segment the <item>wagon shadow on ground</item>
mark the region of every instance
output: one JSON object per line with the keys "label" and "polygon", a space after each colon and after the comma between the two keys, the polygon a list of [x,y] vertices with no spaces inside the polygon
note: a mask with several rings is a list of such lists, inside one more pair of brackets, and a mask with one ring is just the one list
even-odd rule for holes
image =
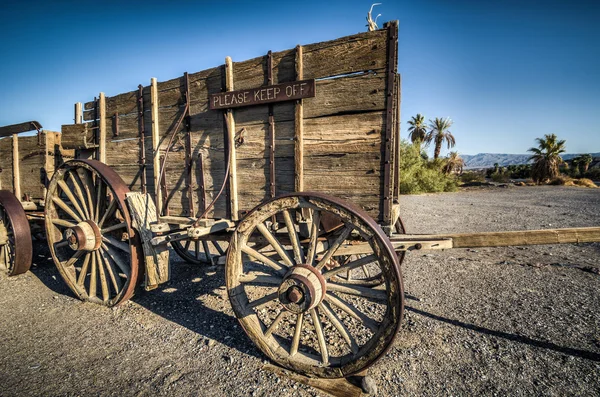
{"label": "wagon shadow on ground", "polygon": [[[241,352],[261,359],[265,358],[248,338],[235,317],[224,312],[230,310],[229,301],[222,288],[225,286],[223,267],[211,268],[189,264],[173,257],[177,254],[171,252],[173,270],[171,280],[155,290],[147,292],[140,288],[131,300],[148,310],[205,338],[212,339],[224,345]],[[61,277],[53,263],[47,247],[36,247],[34,254],[34,264],[30,269],[32,274],[54,293],[76,298]],[[223,310],[219,311],[209,307],[201,301],[206,297],[211,298],[215,301],[220,303]]]}
{"label": "wagon shadow on ground", "polygon": [[[248,338],[235,317],[225,312],[231,310],[228,297],[224,288],[225,284],[223,266],[209,267],[190,264],[183,261],[171,259],[173,270],[171,280],[155,290],[147,292],[139,292],[132,300],[146,309],[203,337],[211,339],[240,352],[260,358],[264,358]],[[213,303],[220,305],[217,311],[202,302],[206,299],[210,299]]]}
{"label": "wagon shadow on ground", "polygon": [[582,358],[598,362],[600,362],[600,354],[595,352],[573,348],[561,346],[551,342],[534,339],[524,336],[506,332],[491,329],[468,323],[458,320],[444,317],[409,306],[405,306],[405,310],[431,319],[437,321],[460,327],[483,334],[505,339],[511,341],[549,350],[575,357]]}

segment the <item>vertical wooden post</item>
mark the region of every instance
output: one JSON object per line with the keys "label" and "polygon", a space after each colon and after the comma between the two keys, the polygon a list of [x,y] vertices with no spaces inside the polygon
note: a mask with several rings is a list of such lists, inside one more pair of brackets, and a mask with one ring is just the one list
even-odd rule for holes
{"label": "vertical wooden post", "polygon": [[102,91],[99,96],[99,143],[99,161],[106,164],[106,102],[105,95]]}
{"label": "vertical wooden post", "polygon": [[18,138],[18,134],[13,134],[12,137],[13,162],[13,191],[18,200],[21,201],[22,197],[21,195],[20,176],[19,151]]}
{"label": "vertical wooden post", "polygon": [[391,229],[392,215],[393,183],[393,170],[391,169],[393,152],[393,134],[395,118],[394,109],[395,96],[394,95],[396,83],[395,79],[397,72],[397,56],[398,34],[398,21],[391,21],[386,24],[387,34],[387,50],[386,75],[386,99],[384,155],[384,184],[382,193],[383,203],[383,211],[382,218],[384,231],[388,234]]}
{"label": "vertical wooden post", "polygon": [[151,112],[152,124],[151,128],[152,136],[153,162],[154,183],[155,197],[157,213],[157,218],[159,217],[163,206],[162,199],[161,189],[159,185],[160,167],[160,161],[159,148],[160,140],[158,102],[158,97],[157,82],[156,78],[151,78]]}
{"label": "vertical wooden post", "polygon": [[82,102],[76,102],[74,106],[74,124],[81,124],[83,120]]}
{"label": "vertical wooden post", "polygon": [[[227,110],[228,126],[228,139],[230,154],[230,173],[229,177],[230,185],[230,196],[231,214],[232,220],[238,220],[238,209],[237,174],[236,159],[235,136],[235,122],[232,108]],[[226,91],[234,91],[233,78],[233,66],[231,57],[226,57]]]}
{"label": "vertical wooden post", "polygon": [[396,122],[395,151],[395,178],[394,193],[395,199],[399,201],[400,195],[400,191],[399,187],[400,181],[400,145],[401,139],[400,135],[401,127],[401,75],[397,73],[396,102],[397,109]]}
{"label": "vertical wooden post", "polygon": [[[295,111],[295,165],[295,191],[300,192],[304,190],[304,176],[303,141],[304,130],[303,127],[303,99],[296,100]],[[298,45],[296,48],[296,57],[295,61],[296,73],[296,80],[303,80],[303,60],[302,62],[303,53],[302,46]]]}

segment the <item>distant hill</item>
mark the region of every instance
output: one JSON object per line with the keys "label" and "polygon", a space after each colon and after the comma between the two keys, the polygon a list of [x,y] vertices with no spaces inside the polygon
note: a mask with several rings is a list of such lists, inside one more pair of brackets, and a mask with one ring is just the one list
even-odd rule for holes
{"label": "distant hill", "polygon": [[[510,154],[488,153],[481,153],[474,155],[460,155],[465,161],[465,168],[491,168],[496,162],[501,166],[525,164],[529,162],[530,154]],[[564,154],[562,159],[568,160],[580,155],[581,154]],[[595,158],[600,157],[600,153],[590,153]]]}

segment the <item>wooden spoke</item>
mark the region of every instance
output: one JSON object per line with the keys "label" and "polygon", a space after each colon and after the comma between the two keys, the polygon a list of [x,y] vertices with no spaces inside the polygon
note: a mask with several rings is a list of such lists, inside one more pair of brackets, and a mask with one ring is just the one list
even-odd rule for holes
{"label": "wooden spoke", "polygon": [[387,295],[386,291],[377,289],[352,285],[342,285],[331,282],[327,284],[327,289],[330,291],[335,291],[351,295],[359,296],[383,301],[387,300]]}
{"label": "wooden spoke", "polygon": [[349,280],[351,270],[378,260],[377,256],[373,254],[374,255],[369,255],[355,260],[347,263],[341,266],[325,272],[322,276],[327,280],[336,275],[344,272],[348,272],[348,278]]}
{"label": "wooden spoke", "polygon": [[104,236],[103,234],[102,238],[103,242],[107,243],[117,248],[126,253],[130,253],[130,248],[128,244],[117,240],[114,237],[110,236]]}
{"label": "wooden spoke", "polygon": [[257,228],[260,232],[275,250],[279,255],[282,260],[289,266],[295,266],[292,260],[287,252],[281,244],[273,235],[263,223],[258,223]]}
{"label": "wooden spoke", "polygon": [[214,241],[212,242],[215,247],[217,251],[220,255],[225,255],[225,251],[223,249],[220,245],[218,241]]}
{"label": "wooden spoke", "polygon": [[267,337],[271,335],[273,331],[275,331],[280,323],[284,317],[286,313],[290,313],[287,311],[282,309],[278,315],[265,332],[265,336]]}
{"label": "wooden spoke", "polygon": [[89,265],[91,257],[96,253],[92,252],[85,255],[83,263],[77,282],[78,286],[83,286],[86,278]]}
{"label": "wooden spoke", "polygon": [[87,207],[83,192],[79,183],[76,179],[77,179],[74,172],[67,173],[75,190],[76,197],[77,197],[85,214],[85,219],[89,219],[91,218],[90,213]]}
{"label": "wooden spoke", "polygon": [[311,316],[316,333],[321,354],[323,364],[328,366],[329,360],[329,355],[324,334],[323,331],[321,321],[320,321],[317,309],[315,308],[310,311]]}
{"label": "wooden spoke", "polygon": [[102,250],[103,248],[103,253],[106,253],[126,276],[128,279],[130,276],[130,269],[122,260],[119,256],[117,252],[116,252],[105,244],[103,243],[101,246]]}
{"label": "wooden spoke", "polygon": [[249,306],[254,309],[258,308],[278,298],[278,292],[275,292],[264,296],[249,303]]}
{"label": "wooden spoke", "polygon": [[105,272],[104,269],[103,261],[98,258],[97,263],[99,276],[101,284],[102,297],[105,302],[109,300],[109,292],[108,285]]}
{"label": "wooden spoke", "polygon": [[109,216],[112,215],[113,211],[117,209],[117,204],[116,199],[113,198],[113,199],[110,203],[104,214],[98,223],[98,227],[100,227],[101,228],[104,223]]}
{"label": "wooden spoke", "polygon": [[304,257],[302,246],[291,215],[288,209],[283,212],[284,219],[292,245],[294,254],[294,258],[297,264],[303,263]]}
{"label": "wooden spoke", "polygon": [[73,227],[77,225],[73,223],[62,219],[52,219],[51,222],[56,225],[68,228],[72,228]]}
{"label": "wooden spoke", "polygon": [[280,285],[283,279],[282,278],[269,275],[252,275],[244,274],[239,277],[239,281],[244,283],[248,283],[265,284],[276,286]]}
{"label": "wooden spoke", "polygon": [[67,196],[69,200],[76,210],[80,217],[80,219],[85,219],[86,217],[85,213],[84,212],[81,208],[79,204],[77,199],[74,196],[67,184],[67,183],[62,180],[59,180],[58,183],[62,190]]}
{"label": "wooden spoke", "polygon": [[71,257],[71,258],[64,262],[63,265],[66,268],[73,267],[76,262],[82,255],[85,252],[83,251],[75,251],[75,252]]}
{"label": "wooden spoke", "polygon": [[312,221],[310,231],[310,239],[306,259],[306,263],[311,266],[313,266],[316,255],[317,246],[319,230],[320,218],[320,211],[314,210],[312,212]]}
{"label": "wooden spoke", "polygon": [[101,202],[102,204],[102,198],[103,184],[101,179],[97,177],[96,180],[96,210],[94,219],[97,223],[100,218],[100,208],[102,207]]}
{"label": "wooden spoke", "polygon": [[194,254],[196,259],[200,258],[199,257],[199,241],[197,240],[195,241],[194,242]]}
{"label": "wooden spoke", "polygon": [[341,321],[337,315],[327,306],[328,302],[321,302],[318,307],[323,312],[339,333],[345,341],[350,348],[353,354],[357,354],[359,347],[355,340],[352,336],[347,328]]}
{"label": "wooden spoke", "polygon": [[97,274],[96,276],[97,270],[96,271],[97,261],[97,255],[93,255],[91,261],[91,270],[90,279],[89,290],[88,294],[90,298],[95,298],[97,293]]}
{"label": "wooden spoke", "polygon": [[337,307],[346,313],[360,322],[373,332],[377,332],[378,326],[375,321],[353,307],[347,304],[343,301],[334,295],[328,292],[325,296],[325,300],[332,305]]}
{"label": "wooden spoke", "polygon": [[208,242],[204,240],[202,240],[202,244],[206,259],[209,260],[210,260],[211,256],[210,251],[208,244]]}
{"label": "wooden spoke", "polygon": [[368,269],[364,264],[361,268],[362,268],[363,272],[367,278],[371,278],[370,273]]}
{"label": "wooden spoke", "polygon": [[193,240],[187,240],[185,244],[185,250],[188,250],[190,245],[192,241]]}
{"label": "wooden spoke", "polygon": [[118,229],[125,228],[127,227],[127,223],[123,222],[121,223],[107,227],[101,230],[102,235],[103,234],[111,232]]}
{"label": "wooden spoke", "polygon": [[[98,253],[98,257],[102,257],[103,260],[110,279],[114,289],[116,295],[122,290],[122,284],[121,279],[115,266],[108,257],[104,256],[97,251]],[[103,252],[107,252],[104,249]]]}
{"label": "wooden spoke", "polygon": [[65,202],[55,195],[53,198],[52,196],[52,201],[56,204],[62,209],[77,222],[82,222],[82,218],[77,215]]}
{"label": "wooden spoke", "polygon": [[304,313],[300,312],[297,316],[294,333],[291,345],[289,354],[290,356],[294,356],[298,351],[299,344],[302,327],[302,325],[304,317]]}
{"label": "wooden spoke", "polygon": [[243,246],[241,249],[242,251],[251,257],[261,262],[275,270],[279,274],[283,275],[285,272],[285,266],[277,262],[276,262],[255,250],[247,246]]}
{"label": "wooden spoke", "polygon": [[94,218],[96,205],[95,206],[94,197],[92,193],[93,185],[89,174],[86,170],[82,168],[78,168],[77,171],[80,180],[84,188],[88,201],[88,205],[90,217],[93,221],[97,220]]}
{"label": "wooden spoke", "polygon": [[347,225],[342,232],[327,251],[326,253],[318,264],[317,269],[321,270],[328,262],[337,250],[344,242],[350,234],[354,228],[350,225]]}

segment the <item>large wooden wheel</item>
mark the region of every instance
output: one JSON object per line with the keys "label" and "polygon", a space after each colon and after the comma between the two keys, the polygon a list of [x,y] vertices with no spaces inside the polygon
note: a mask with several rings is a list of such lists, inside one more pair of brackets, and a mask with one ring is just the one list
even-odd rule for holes
{"label": "large wooden wheel", "polygon": [[32,260],[32,240],[30,228],[25,212],[20,202],[11,192],[4,190],[0,190],[0,267],[7,272],[9,276],[13,276],[27,272],[29,270]]}
{"label": "large wooden wheel", "polygon": [[[272,200],[257,207],[240,222],[230,241],[226,265],[226,282],[233,310],[249,336],[264,353],[280,365],[305,375],[332,378],[346,377],[361,371],[375,362],[390,346],[398,330],[403,314],[403,290],[397,257],[387,237],[373,219],[364,212],[336,198],[314,193],[297,193]],[[383,284],[375,286],[357,286],[335,277],[366,263],[376,266],[383,278]],[[327,235],[319,220],[324,217],[336,217],[342,225]],[[347,256],[365,254],[342,264],[331,259],[335,256]]]}
{"label": "large wooden wheel", "polygon": [[174,250],[181,258],[190,263],[197,265],[216,265],[218,258],[225,255],[227,243],[225,242],[215,240],[187,239],[189,240],[173,241],[171,244]]}
{"label": "large wooden wheel", "polygon": [[63,164],[55,173],[49,186],[46,200],[45,223],[48,242],[53,259],[61,275],[69,287],[80,299],[109,306],[113,306],[127,300],[133,295],[139,273],[139,264],[138,260],[141,256],[141,244],[131,224],[130,214],[125,202],[125,195],[129,190],[127,186],[111,168],[95,160],[74,160]]}

